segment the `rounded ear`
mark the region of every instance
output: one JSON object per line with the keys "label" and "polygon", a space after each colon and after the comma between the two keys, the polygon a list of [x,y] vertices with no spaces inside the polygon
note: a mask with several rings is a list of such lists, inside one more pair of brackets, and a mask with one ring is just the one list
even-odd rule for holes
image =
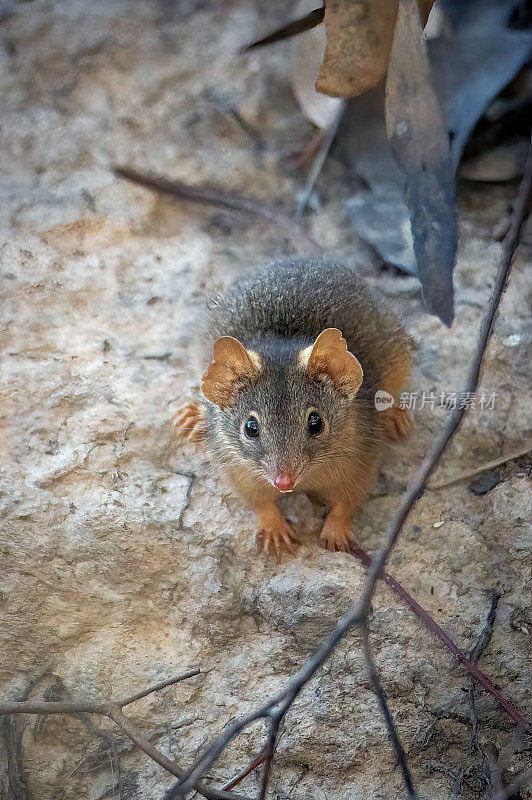
{"label": "rounded ear", "polygon": [[234,337],[226,336],[218,339],[214,345],[213,360],[204,374],[202,380],[202,392],[207,399],[217,405],[223,410],[231,407],[236,390],[242,382],[256,374],[260,368],[260,361],[255,351],[248,351],[240,341]]}
{"label": "rounded ear", "polygon": [[354,397],[362,384],[363,372],[361,365],[354,355],[348,351],[346,341],[342,336],[341,331],[335,328],[328,328],[318,336],[313,346],[300,354],[300,358],[310,350],[308,355],[307,368],[309,375],[317,379],[326,377],[332,380],[338,391],[348,397]]}

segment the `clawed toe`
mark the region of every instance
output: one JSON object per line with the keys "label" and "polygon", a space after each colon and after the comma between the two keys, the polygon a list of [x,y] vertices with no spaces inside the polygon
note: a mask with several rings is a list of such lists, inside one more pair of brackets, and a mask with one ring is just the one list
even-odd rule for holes
{"label": "clawed toe", "polygon": [[282,555],[286,552],[294,556],[297,554],[298,545],[289,526],[285,523],[284,525],[274,529],[268,529],[264,528],[258,531],[256,535],[256,541],[258,548],[264,550],[268,556],[273,556],[280,562]]}
{"label": "clawed toe", "polygon": [[349,553],[351,549],[352,545],[355,541],[355,537],[350,531],[346,531],[331,529],[326,530],[324,529],[320,537],[320,545],[329,551],[334,552],[344,552]]}

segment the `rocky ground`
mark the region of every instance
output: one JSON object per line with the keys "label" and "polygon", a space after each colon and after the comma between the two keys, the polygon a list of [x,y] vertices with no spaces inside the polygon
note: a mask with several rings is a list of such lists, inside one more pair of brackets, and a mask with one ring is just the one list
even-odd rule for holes
{"label": "rocky ground", "polygon": [[[199,377],[191,361],[195,317],[206,293],[291,247],[272,224],[160,199],[113,177],[110,166],[121,163],[189,181],[206,180],[250,194],[280,208],[291,208],[304,177],[288,167],[289,157],[312,133],[286,83],[286,46],[242,58],[236,49],[283,18],[283,5],[247,2],[36,2],[17,4],[0,26],[1,99],[0,264],[1,295],[0,498],[0,688],[4,698],[121,696],[198,664],[203,674],[131,706],[130,712],[155,745],[185,765],[231,719],[248,711],[285,684],[359,592],[365,571],[352,556],[324,552],[316,546],[322,511],[301,497],[287,503],[286,513],[304,544],[298,557],[276,565],[255,551],[251,515],[212,473],[207,459],[175,445],[169,421],[182,401],[196,393]],[[518,254],[486,363],[482,388],[495,395],[494,408],[473,409],[405,530],[389,569],[465,650],[471,649],[483,629],[493,589],[501,593],[493,637],[479,665],[517,706],[529,706],[530,574],[527,558],[528,483],[523,459],[507,460],[526,450],[528,400],[526,270],[532,247],[530,226]],[[502,250],[495,237],[516,190],[516,186],[460,186],[460,244],[456,276],[456,320],[451,331],[422,311],[417,281],[383,268],[375,254],[351,232],[344,208],[350,184],[335,150],[319,183],[320,204],[306,222],[313,237],[328,251],[356,266],[372,285],[390,298],[418,347],[410,389],[419,393],[460,391]],[[391,800],[405,795],[354,633],[300,696],[285,724],[273,773],[271,796],[283,800]],[[481,756],[471,748],[467,679],[444,649],[384,587],[376,595],[371,630],[375,653],[420,794],[430,800],[486,797]],[[14,750],[0,745],[1,799],[160,798],[173,779],[104,720],[94,724],[113,732],[114,746],[81,721],[68,717],[21,717],[16,720]],[[354,522],[362,545],[371,552],[430,439],[443,425],[446,411],[426,405],[415,412],[416,432],[409,443],[391,449],[374,492]],[[477,693],[480,744],[497,748],[501,768],[514,775],[526,765],[525,743],[489,695]],[[264,742],[264,726],[258,723],[238,739],[210,772],[218,786],[248,764]],[[477,471],[496,462],[506,462],[478,495]],[[233,105],[260,137],[244,131],[230,110]],[[27,788],[12,788],[15,761]],[[254,773],[241,786],[254,795],[259,779]]]}

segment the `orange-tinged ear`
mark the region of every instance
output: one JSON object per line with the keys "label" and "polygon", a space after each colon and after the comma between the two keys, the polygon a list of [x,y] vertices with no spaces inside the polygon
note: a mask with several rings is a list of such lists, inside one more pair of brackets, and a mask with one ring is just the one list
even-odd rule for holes
{"label": "orange-tinged ear", "polygon": [[218,339],[214,345],[213,361],[203,375],[202,392],[207,399],[219,406],[222,410],[231,407],[236,390],[239,384],[256,374],[260,368],[260,361],[255,351],[248,351],[239,340],[233,337],[227,336]]}
{"label": "orange-tinged ear", "polygon": [[[310,352],[307,363],[307,370],[310,375],[317,378],[324,377],[330,378],[339,392],[348,397],[353,397],[358,391],[363,381],[363,371],[360,364],[353,354],[348,351],[346,342],[342,335],[341,331],[335,328],[328,328],[319,335],[311,348],[307,348]],[[307,352],[302,350],[301,357]]]}

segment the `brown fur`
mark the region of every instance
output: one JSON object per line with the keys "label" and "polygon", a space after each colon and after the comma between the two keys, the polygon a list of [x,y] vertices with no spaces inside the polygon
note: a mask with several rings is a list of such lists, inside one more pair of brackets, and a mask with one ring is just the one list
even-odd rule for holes
{"label": "brown fur", "polygon": [[339,330],[334,328],[330,328],[323,331],[317,338],[310,353],[307,368],[310,376],[318,378],[324,375],[330,377],[338,391],[342,392],[349,396],[355,396],[363,380],[363,372],[360,364],[356,358],[348,351],[346,342]]}
{"label": "brown fur", "polygon": [[[397,400],[410,370],[410,348],[406,335],[391,313],[375,302],[362,282],[348,268],[329,262],[298,260],[275,265],[234,285],[212,303],[205,335],[205,355],[211,362],[202,378],[205,401],[188,405],[175,419],[188,437],[206,444],[227,480],[256,511],[260,528],[256,540],[268,553],[278,557],[283,550],[294,554],[296,543],[291,530],[277,508],[279,493],[274,484],[275,475],[292,476],[295,489],[320,499],[330,508],[320,536],[324,547],[348,551],[354,539],[350,518],[364,499],[376,477],[384,439],[396,441],[410,432],[411,417],[396,405],[384,412],[375,410],[374,393],[381,388]],[[313,410],[323,419],[323,430],[313,436],[306,423]],[[257,419],[259,437],[247,438],[245,424],[251,415]]]}
{"label": "brown fur", "polygon": [[213,353],[213,360],[203,376],[202,391],[206,398],[217,405],[223,410],[231,407],[233,398],[240,384],[255,374],[258,368],[257,358],[244,347],[236,338],[229,336],[219,338],[214,344]]}

